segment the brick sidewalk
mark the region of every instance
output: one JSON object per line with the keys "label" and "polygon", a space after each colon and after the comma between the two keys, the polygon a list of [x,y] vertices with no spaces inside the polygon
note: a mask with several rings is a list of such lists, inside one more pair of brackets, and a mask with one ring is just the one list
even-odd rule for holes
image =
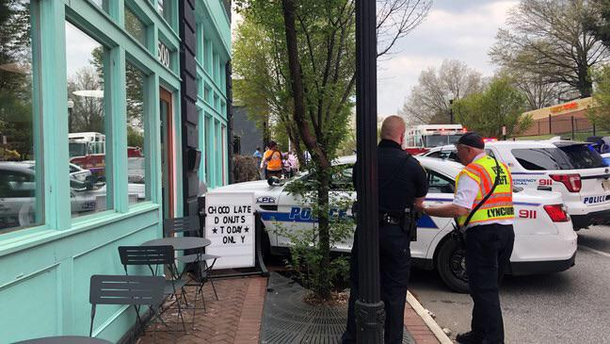
{"label": "brick sidewalk", "polygon": [[[203,289],[206,303],[206,311],[197,308],[194,329],[192,325],[192,309],[183,310],[184,319],[187,327],[187,333],[185,334],[180,323],[176,324],[177,314],[174,310],[170,310],[163,314],[163,319],[170,323],[171,330],[180,330],[180,332],[165,332],[164,326],[158,324],[156,338],[153,338],[153,331],[150,327],[145,336],[139,338],[138,343],[171,343],[242,344],[258,343],[260,335],[260,328],[267,283],[267,278],[259,277],[251,277],[247,278],[236,278],[214,281],[218,293],[219,301],[215,299],[211,285],[207,282]],[[187,292],[189,302],[194,300],[195,287],[188,287]],[[200,299],[197,303],[197,307],[204,307]]]}
{"label": "brick sidewalk", "polygon": [[[180,332],[165,332],[162,325],[158,325],[158,331],[155,339],[151,328],[147,331],[145,336],[139,338],[138,343],[181,343],[228,344],[255,344],[259,342],[262,317],[267,285],[267,278],[259,277],[251,277],[247,278],[237,278],[214,281],[220,301],[216,301],[210,283],[206,284],[204,288],[207,311],[197,309],[194,329],[192,325],[192,308],[183,311],[188,333]],[[440,343],[414,310],[407,302],[405,312],[405,325],[412,336],[418,344],[435,344]],[[175,323],[177,317],[175,312],[171,310],[162,315],[165,321],[174,322],[170,324],[172,329],[181,329],[181,325]],[[194,287],[188,287],[188,301],[194,300]],[[197,306],[202,307],[201,299]]]}

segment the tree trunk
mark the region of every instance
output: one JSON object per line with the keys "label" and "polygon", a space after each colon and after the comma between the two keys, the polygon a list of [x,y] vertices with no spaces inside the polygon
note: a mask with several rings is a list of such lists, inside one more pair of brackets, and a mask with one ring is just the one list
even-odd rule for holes
{"label": "tree trunk", "polygon": [[[298,44],[296,30],[295,0],[282,0],[285,28],[291,89],[294,102],[293,117],[303,142],[310,153],[315,166],[318,171],[317,176],[319,184],[318,193],[319,223],[319,239],[318,248],[322,257],[319,268],[319,283],[316,292],[318,296],[324,299],[330,298],[329,268],[330,262],[329,228],[328,209],[330,176],[328,174],[331,164],[321,145],[325,141],[323,131],[312,134],[308,124],[305,120],[306,115],[304,93],[304,88],[298,51]],[[321,136],[316,138],[315,134]]]}
{"label": "tree trunk", "polygon": [[318,268],[319,276],[318,290],[315,291],[322,299],[330,299],[331,294],[330,267],[330,234],[329,211],[329,194],[330,174],[328,170],[320,171],[319,169],[318,174],[319,183],[318,192],[318,207],[319,211],[318,218],[318,236],[319,234],[318,250],[321,256],[320,264]]}
{"label": "tree trunk", "polygon": [[590,76],[589,68],[586,63],[582,64],[579,64],[578,69],[578,89],[582,98],[591,97],[593,87],[592,80]]}
{"label": "tree trunk", "polygon": [[312,134],[308,124],[305,120],[306,113],[305,108],[303,79],[302,79],[300,62],[298,54],[298,43],[295,25],[295,0],[282,0],[284,15],[287,48],[290,76],[290,81],[293,99],[294,101],[293,118],[299,130],[302,140],[311,154],[314,161],[319,164],[318,168],[325,169],[329,169],[331,165],[318,143],[323,140],[319,137],[317,138]]}

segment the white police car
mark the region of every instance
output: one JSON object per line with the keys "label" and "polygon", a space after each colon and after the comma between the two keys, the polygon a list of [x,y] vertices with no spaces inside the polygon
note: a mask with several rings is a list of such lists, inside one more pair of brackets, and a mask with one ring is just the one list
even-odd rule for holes
{"label": "white police car", "polygon": [[[529,189],[560,192],[572,220],[575,230],[598,224],[607,224],[610,220],[610,168],[601,156],[591,147],[590,143],[557,140],[547,141],[503,141],[486,143],[486,151],[508,165],[513,176],[514,185]],[[422,156],[452,160],[456,160],[454,145],[433,148]]]}
{"label": "white police car", "polygon": [[[577,242],[577,237],[569,217],[564,210],[561,195],[555,192],[541,192],[534,190],[522,190],[514,193],[514,199],[516,218],[515,227],[516,239],[508,273],[513,275],[538,274],[563,271],[574,265]],[[210,193],[251,192],[255,195],[256,209],[260,214],[266,233],[265,240],[272,253],[282,254],[290,247],[290,240],[277,234],[275,230],[280,226],[285,229],[295,229],[315,226],[315,221],[312,217],[311,209],[299,199],[286,191],[285,185],[271,186],[265,181],[256,181],[235,184],[214,189]],[[449,234],[452,229],[452,219],[424,217],[418,221],[417,241],[411,243],[411,252],[415,266],[430,269],[436,269],[445,283],[455,291],[467,292],[467,283],[465,275],[465,260],[463,252]],[[425,200],[427,204],[435,205],[452,202],[454,189],[454,179],[463,166],[459,163],[423,157],[416,157],[427,170],[430,188]],[[357,196],[345,186],[351,183],[351,172],[356,157],[347,157],[339,160],[336,164],[345,167],[342,173],[337,174],[331,186],[331,196],[354,200]],[[336,251],[350,252],[352,243],[351,238],[332,249]],[[351,216],[349,209],[336,209],[330,211],[340,216]],[[298,178],[306,178],[308,174],[301,174]]]}

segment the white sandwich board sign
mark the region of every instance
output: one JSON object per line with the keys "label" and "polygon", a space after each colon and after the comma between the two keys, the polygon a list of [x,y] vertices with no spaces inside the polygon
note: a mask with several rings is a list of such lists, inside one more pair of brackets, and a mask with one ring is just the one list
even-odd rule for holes
{"label": "white sandwich board sign", "polygon": [[206,253],[221,256],[214,265],[214,269],[223,269],[255,267],[255,228],[254,205],[254,195],[250,193],[232,193],[216,194],[211,192],[206,194],[205,201],[205,237],[212,242],[206,249]]}

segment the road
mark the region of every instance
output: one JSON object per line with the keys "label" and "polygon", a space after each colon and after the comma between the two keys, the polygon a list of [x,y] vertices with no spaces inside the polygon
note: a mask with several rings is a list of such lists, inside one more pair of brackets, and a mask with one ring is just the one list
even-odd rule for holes
{"label": "road", "polygon": [[[552,344],[575,343],[609,343],[610,315],[610,226],[600,226],[579,231],[578,250],[575,266],[565,272],[539,276],[506,277],[501,290],[501,299],[503,310],[507,343],[548,343]],[[470,325],[471,300],[468,295],[453,293],[444,286],[435,272],[414,270],[411,275],[410,290],[420,301],[424,307],[436,314],[439,325],[448,328],[453,332],[452,339],[458,333],[469,331]]]}

